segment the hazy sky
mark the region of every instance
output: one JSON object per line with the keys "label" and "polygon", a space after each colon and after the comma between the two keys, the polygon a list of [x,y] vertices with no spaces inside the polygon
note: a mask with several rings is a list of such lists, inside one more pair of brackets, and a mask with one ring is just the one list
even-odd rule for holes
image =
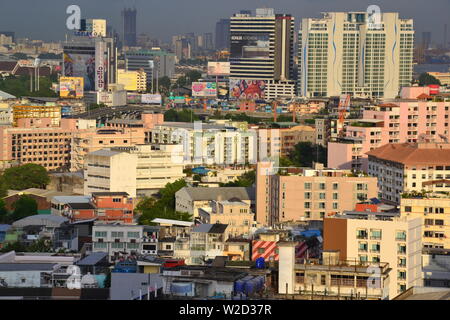
{"label": "hazy sky", "polygon": [[218,19],[228,17],[240,10],[261,7],[273,7],[279,13],[291,13],[296,19],[297,28],[301,18],[310,17],[318,17],[321,11],[365,11],[368,5],[373,4],[379,5],[382,11],[395,11],[400,12],[400,18],[414,18],[417,35],[420,39],[422,31],[432,31],[432,42],[443,43],[444,23],[448,24],[448,36],[450,40],[450,0],[299,0],[148,0],[0,0],[0,31],[16,31],[17,36],[48,40],[62,40],[66,31],[65,22],[67,18],[66,9],[69,4],[78,4],[81,8],[83,18],[104,18],[117,29],[121,29],[121,19],[120,12],[125,6],[138,8],[138,33],[147,33],[153,36],[168,40],[172,35],[190,32],[214,32],[215,24]]}

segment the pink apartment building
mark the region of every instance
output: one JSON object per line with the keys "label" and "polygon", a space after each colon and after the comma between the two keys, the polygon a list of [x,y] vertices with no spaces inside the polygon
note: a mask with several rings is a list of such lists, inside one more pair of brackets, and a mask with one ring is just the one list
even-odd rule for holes
{"label": "pink apartment building", "polygon": [[377,181],[376,177],[356,176],[348,170],[336,170],[324,168],[322,164],[315,164],[315,168],[288,168],[286,172],[281,174],[266,175],[263,170],[265,163],[258,163],[257,167],[256,192],[256,219],[259,224],[271,226],[280,222],[295,221],[322,220],[327,215],[354,209],[357,203],[377,197]]}
{"label": "pink apartment building", "polygon": [[[450,109],[450,100],[430,96],[423,92],[415,99],[399,99],[372,107],[364,111],[362,120],[358,120],[346,127],[345,137],[337,142],[328,142],[328,166],[332,168],[361,170],[367,172],[368,168],[368,162],[366,153],[377,148],[389,143],[420,142],[446,142],[450,137],[449,121]],[[418,93],[411,89],[412,90],[402,92],[407,96]]]}
{"label": "pink apartment building", "polygon": [[22,127],[0,126],[0,161],[5,162],[16,161],[21,164],[32,163],[40,164],[48,170],[56,170],[68,168],[70,157],[71,143],[73,131],[79,128],[90,128],[95,125],[95,120],[67,119],[61,119],[60,126],[55,127],[51,125],[51,119],[45,118],[25,119],[19,119],[17,124]]}

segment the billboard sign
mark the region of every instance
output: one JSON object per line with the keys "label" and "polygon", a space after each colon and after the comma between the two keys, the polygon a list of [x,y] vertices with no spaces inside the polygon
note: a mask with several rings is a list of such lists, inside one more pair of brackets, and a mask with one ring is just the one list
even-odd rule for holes
{"label": "billboard sign", "polygon": [[241,58],[262,59],[266,59],[270,57],[270,37],[269,33],[263,33],[259,34],[242,32],[231,36],[230,45],[230,58]]}
{"label": "billboard sign", "polygon": [[106,43],[102,41],[98,41],[100,42],[96,42],[95,49],[95,85],[96,91],[103,91],[106,89],[105,86],[105,77],[106,63],[105,59]]}
{"label": "billboard sign", "polygon": [[84,78],[80,77],[61,77],[60,80],[60,97],[63,98],[83,98],[84,94]]}
{"label": "billboard sign", "polygon": [[160,94],[142,94],[141,99],[141,103],[144,104],[161,104],[162,102],[162,98]]}
{"label": "billboard sign", "polygon": [[141,102],[141,96],[140,94],[132,93],[127,93],[127,103],[134,104],[140,104]]}
{"label": "billboard sign", "polygon": [[197,97],[216,97],[217,95],[217,84],[214,82],[193,82],[192,85],[192,96]]}
{"label": "billboard sign", "polygon": [[64,53],[64,76],[69,77],[83,77],[84,81],[84,91],[95,91],[95,54],[84,54],[68,53]]}
{"label": "billboard sign", "polygon": [[225,76],[230,75],[230,62],[208,62],[208,75],[217,76]]}
{"label": "billboard sign", "polygon": [[263,100],[265,96],[266,82],[263,80],[252,80],[234,79],[230,79],[230,98],[239,99],[259,100]]}

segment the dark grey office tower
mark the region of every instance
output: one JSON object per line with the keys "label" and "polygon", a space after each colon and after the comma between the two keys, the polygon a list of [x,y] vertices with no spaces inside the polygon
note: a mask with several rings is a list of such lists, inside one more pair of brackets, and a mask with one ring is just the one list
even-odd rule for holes
{"label": "dark grey office tower", "polygon": [[429,49],[431,44],[431,32],[423,32],[422,35],[422,47],[425,49]]}
{"label": "dark grey office tower", "polygon": [[135,9],[130,9],[126,8],[122,11],[123,27],[123,45],[129,47],[136,46],[137,41],[135,40],[137,39],[136,34],[137,34],[136,29],[136,22],[137,10]]}
{"label": "dark grey office tower", "polygon": [[211,33],[206,33],[203,35],[204,39],[204,49],[208,50],[212,50],[213,48],[213,34]]}
{"label": "dark grey office tower", "polygon": [[215,42],[215,46],[216,50],[228,49],[229,48],[230,28],[230,19],[222,19],[216,23],[215,37],[216,41]]}

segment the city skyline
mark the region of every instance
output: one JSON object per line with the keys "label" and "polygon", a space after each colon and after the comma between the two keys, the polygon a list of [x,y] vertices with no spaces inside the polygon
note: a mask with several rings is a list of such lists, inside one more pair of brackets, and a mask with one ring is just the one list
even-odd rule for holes
{"label": "city skyline", "polygon": [[[121,11],[125,8],[135,7],[137,11],[137,34],[145,33],[168,42],[171,36],[188,32],[202,33],[207,32],[214,32],[216,22],[223,18],[228,18],[233,14],[241,10],[254,10],[258,7],[274,7],[276,12],[281,12],[292,14],[296,20],[296,31],[302,18],[311,17],[319,17],[321,12],[328,11],[365,11],[368,6],[374,4],[379,6],[383,12],[399,12],[402,17],[415,19],[416,38],[419,39],[422,32],[432,32],[432,42],[439,44],[443,42],[444,34],[444,26],[450,7],[450,0],[435,0],[432,7],[426,2],[415,0],[411,1],[401,0],[395,1],[377,0],[343,0],[338,2],[329,0],[314,1],[308,0],[295,1],[291,0],[282,0],[274,3],[249,0],[239,1],[233,0],[227,2],[226,6],[219,3],[208,3],[202,0],[187,3],[173,0],[168,3],[157,2],[151,3],[140,0],[131,1],[125,0],[116,0],[108,1],[108,7],[103,7],[86,0],[69,1],[65,0],[56,2],[49,0],[40,1],[39,9],[29,6],[30,0],[19,0],[12,3],[2,4],[4,10],[0,14],[0,30],[8,30],[15,31],[18,38],[24,38],[41,39],[47,41],[56,41],[63,40],[66,33],[70,33],[65,28],[65,22],[68,16],[65,12],[67,7],[72,4],[80,5],[82,12],[82,18],[102,18],[107,19],[109,25],[118,31],[122,30]],[[195,13],[208,12],[199,19]],[[26,18],[18,20],[17,15]],[[167,16],[173,17],[169,22]],[[186,29],[186,25],[190,25],[190,29]],[[41,21],[52,21],[46,23]]]}

